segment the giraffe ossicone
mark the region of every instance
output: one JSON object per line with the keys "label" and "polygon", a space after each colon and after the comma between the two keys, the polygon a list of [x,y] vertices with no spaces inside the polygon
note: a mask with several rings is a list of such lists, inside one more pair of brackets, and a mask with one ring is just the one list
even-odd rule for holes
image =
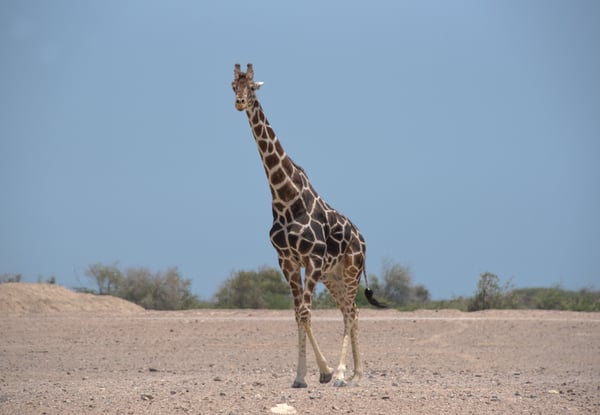
{"label": "giraffe ossicone", "polygon": [[[236,96],[235,106],[238,111],[245,111],[264,166],[272,196],[273,225],[270,231],[270,239],[278,255],[279,264],[290,288],[294,303],[296,320],[298,327],[298,356],[297,375],[291,387],[306,387],[305,376],[307,372],[306,353],[306,338],[312,346],[320,372],[320,383],[328,383],[333,377],[335,386],[346,386],[346,356],[351,345],[354,364],[353,382],[358,382],[364,373],[360,355],[358,337],[358,309],[355,303],[361,277],[365,278],[365,296],[373,306],[383,307],[373,296],[373,292],[369,289],[365,265],[366,243],[358,228],[346,217],[334,209],[322,199],[314,189],[303,169],[292,161],[283,148],[267,119],[255,94],[263,83],[254,81],[253,65],[248,63],[246,72],[242,72],[240,65],[236,63],[234,70],[233,90]],[[319,347],[311,326],[311,312],[313,295],[317,282],[322,282],[330,292],[343,316],[344,330],[339,363],[335,370],[329,366]],[[304,281],[301,271],[304,267]]]}

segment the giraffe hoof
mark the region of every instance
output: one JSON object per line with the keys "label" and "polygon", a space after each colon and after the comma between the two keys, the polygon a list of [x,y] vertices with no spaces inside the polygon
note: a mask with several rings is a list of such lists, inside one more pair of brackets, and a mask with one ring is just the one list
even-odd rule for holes
{"label": "giraffe hoof", "polygon": [[320,376],[319,381],[321,384],[325,384],[331,381],[333,374],[333,372],[329,373],[321,373]]}
{"label": "giraffe hoof", "polygon": [[307,384],[305,382],[301,381],[294,381],[293,385],[292,383],[292,388],[307,388]]}
{"label": "giraffe hoof", "polygon": [[339,379],[335,381],[333,386],[338,387],[343,387],[348,386],[348,384],[345,380],[341,379]]}

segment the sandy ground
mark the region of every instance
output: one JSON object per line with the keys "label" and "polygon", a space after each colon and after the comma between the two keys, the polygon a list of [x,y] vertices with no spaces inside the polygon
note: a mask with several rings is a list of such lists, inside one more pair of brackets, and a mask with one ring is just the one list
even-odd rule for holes
{"label": "sandy ground", "polygon": [[[0,293],[0,347],[0,414],[269,414],[279,403],[293,407],[298,414],[507,414],[600,414],[600,314],[534,311],[493,311],[466,313],[449,310],[402,313],[392,310],[361,309],[360,335],[366,374],[360,385],[341,388],[319,384],[314,356],[310,353],[307,389],[292,389],[297,352],[295,324],[292,311],[198,310],[179,312],[149,312],[125,305],[115,298],[114,310],[91,310],[94,298],[85,298],[86,311],[63,310],[46,296],[46,306],[22,306],[11,310],[2,296],[2,283]],[[315,333],[331,365],[336,365],[341,345],[342,322],[338,311],[314,311],[313,324]]]}

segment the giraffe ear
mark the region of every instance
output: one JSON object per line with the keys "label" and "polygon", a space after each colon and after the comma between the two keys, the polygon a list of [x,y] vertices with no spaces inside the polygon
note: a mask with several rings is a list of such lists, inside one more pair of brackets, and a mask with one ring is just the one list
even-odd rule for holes
{"label": "giraffe ear", "polygon": [[255,85],[255,89],[257,90],[265,83],[263,82],[255,82],[254,85]]}

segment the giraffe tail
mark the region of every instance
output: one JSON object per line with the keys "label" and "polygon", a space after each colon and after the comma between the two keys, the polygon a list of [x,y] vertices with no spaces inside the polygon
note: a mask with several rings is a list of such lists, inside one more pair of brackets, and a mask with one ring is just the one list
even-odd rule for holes
{"label": "giraffe tail", "polygon": [[372,290],[368,287],[368,281],[367,274],[365,269],[363,269],[366,287],[364,291],[365,296],[370,304],[378,308],[386,308],[388,307],[384,304],[380,303],[377,299],[374,298],[374,294]]}

